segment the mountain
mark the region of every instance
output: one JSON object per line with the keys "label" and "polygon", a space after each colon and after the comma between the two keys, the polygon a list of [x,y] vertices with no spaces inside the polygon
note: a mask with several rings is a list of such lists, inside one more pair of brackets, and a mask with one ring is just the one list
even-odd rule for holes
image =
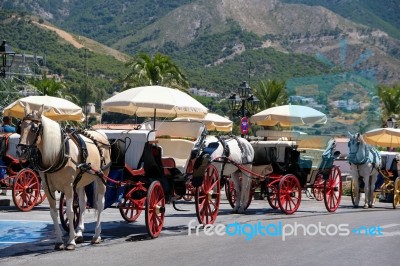
{"label": "mountain", "polygon": [[168,54],[182,66],[194,86],[228,91],[242,80],[251,79],[253,83],[261,79],[279,79],[283,80],[308,75],[314,76],[336,72],[373,72],[378,83],[391,84],[400,82],[399,0],[387,0],[384,6],[373,0],[207,0],[171,0],[167,1],[149,0],[128,1],[124,0],[88,0],[84,1],[74,0],[0,0],[1,9],[18,9],[30,14],[35,14],[59,27],[78,35],[87,37],[123,52],[133,55],[142,52],[152,53],[159,51]]}
{"label": "mountain", "polygon": [[[38,68],[36,65],[28,65],[36,75],[49,74],[57,74],[63,77],[70,92],[76,95],[82,100],[84,94],[88,94],[91,100],[99,104],[101,100],[108,96],[115,91],[120,89],[122,85],[120,81],[123,76],[127,71],[124,64],[129,58],[129,56],[99,43],[84,37],[71,34],[47,23],[42,23],[41,19],[19,13],[0,10],[0,35],[13,49],[16,53],[23,54],[35,54],[45,57],[46,62],[45,67]],[[0,88],[3,96],[6,91],[7,97],[1,99],[0,105],[4,106],[9,101],[13,99],[10,95],[16,94],[14,90],[20,91],[20,88],[13,88],[14,85],[10,85],[2,81]],[[21,75],[13,78],[25,84],[27,76]]]}

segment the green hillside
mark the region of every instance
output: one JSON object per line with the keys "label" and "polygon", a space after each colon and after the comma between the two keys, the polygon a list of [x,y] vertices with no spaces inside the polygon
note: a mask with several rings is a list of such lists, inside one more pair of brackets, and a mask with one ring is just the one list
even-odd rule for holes
{"label": "green hillside", "polygon": [[31,18],[27,16],[19,17],[19,15],[11,17],[11,13],[0,11],[0,37],[6,40],[11,47],[18,53],[32,54],[36,53],[40,55],[45,54],[47,66],[52,74],[56,73],[63,76],[71,93],[81,96],[82,92],[86,87],[86,66],[88,77],[88,88],[91,93],[90,101],[94,101],[98,103],[104,98],[115,90],[119,90],[121,86],[119,81],[122,77],[126,70],[123,62],[117,60],[111,56],[104,55],[83,49],[78,49],[60,38],[57,34],[51,31],[45,30],[32,23]]}
{"label": "green hillside", "polygon": [[282,0],[282,2],[291,3],[298,3],[316,6],[322,6],[352,21],[372,27],[380,29],[386,32],[393,37],[400,39],[400,0],[387,0],[383,1],[371,0],[354,0],[350,1],[346,0],[339,0],[335,1],[329,0]]}

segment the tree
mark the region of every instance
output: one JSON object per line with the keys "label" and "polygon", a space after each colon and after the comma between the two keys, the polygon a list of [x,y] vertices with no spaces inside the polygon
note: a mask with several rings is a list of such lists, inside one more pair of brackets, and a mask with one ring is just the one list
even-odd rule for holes
{"label": "tree", "polygon": [[285,82],[279,82],[275,80],[268,80],[266,81],[260,81],[254,89],[254,93],[260,101],[260,109],[263,110],[271,107],[283,105],[287,103],[288,98],[286,93],[284,89],[285,87]]}
{"label": "tree", "polygon": [[125,83],[124,90],[133,87],[151,85],[157,85],[170,87],[185,91],[189,88],[189,83],[186,77],[177,65],[173,62],[171,58],[158,52],[152,59],[148,54],[142,53],[137,55],[134,59],[126,64],[126,65],[130,70],[127,76],[123,80]]}
{"label": "tree", "polygon": [[72,102],[77,103],[79,102],[78,98],[74,95],[68,92],[64,82],[57,82],[55,78],[49,79],[44,74],[42,78],[43,79],[32,79],[28,82],[37,88],[36,89],[44,95],[52,96],[66,99]]}
{"label": "tree", "polygon": [[381,85],[378,86],[378,95],[380,99],[383,104],[384,109],[383,112],[383,119],[385,120],[390,117],[393,116],[398,116],[396,115],[400,113],[400,84],[397,84],[392,87]]}

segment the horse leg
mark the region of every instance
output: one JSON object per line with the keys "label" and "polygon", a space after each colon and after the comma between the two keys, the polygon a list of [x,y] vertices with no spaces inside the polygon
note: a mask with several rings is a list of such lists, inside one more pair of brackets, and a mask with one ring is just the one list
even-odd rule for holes
{"label": "horse leg", "polygon": [[368,209],[369,205],[370,195],[370,191],[371,191],[369,183],[371,178],[370,177],[369,172],[368,174],[364,174],[363,178],[364,184],[364,195],[365,193],[364,202],[364,209]]}
{"label": "horse leg", "polygon": [[45,188],[45,192],[50,206],[50,214],[53,221],[55,234],[57,239],[54,249],[58,251],[63,250],[65,249],[64,243],[62,238],[62,234],[58,221],[58,214],[56,205],[56,201],[53,197],[55,196],[55,191],[54,191],[50,193],[47,188]]}
{"label": "horse leg", "polygon": [[237,213],[239,208],[241,204],[241,185],[240,176],[240,172],[235,172],[231,174],[231,177],[234,183],[236,192],[236,199],[235,206],[233,209],[233,213]]}
{"label": "horse leg", "polygon": [[66,250],[75,250],[76,245],[75,238],[75,230],[73,220],[74,222],[74,216],[73,207],[74,193],[72,187],[69,191],[65,191],[64,193],[66,201],[66,213],[69,223],[69,238],[67,243]]}
{"label": "horse leg", "polygon": [[106,188],[104,184],[100,181],[102,180],[97,179],[95,183],[95,190],[94,188],[95,194],[95,200],[96,204],[97,218],[95,230],[95,233],[92,239],[91,244],[99,244],[101,241],[101,235],[100,237],[101,231],[101,214],[104,209],[105,201],[105,192]]}
{"label": "horse leg", "polygon": [[76,244],[83,243],[83,239],[84,223],[84,216],[86,209],[86,202],[85,191],[84,187],[80,188],[77,188],[76,190],[78,194],[79,202],[80,213],[79,216],[79,222],[76,231],[75,242],[78,243]]}
{"label": "horse leg", "polygon": [[353,164],[351,164],[351,169],[353,174],[352,178],[354,186],[353,194],[354,198],[354,208],[357,208],[359,205],[360,196],[359,189],[359,175],[357,166]]}
{"label": "horse leg", "polygon": [[251,178],[244,173],[242,173],[242,187],[240,196],[241,198],[241,205],[238,212],[241,213],[245,213],[245,209],[249,200],[250,194],[251,182]]}
{"label": "horse leg", "polygon": [[368,205],[370,208],[374,208],[374,199],[375,195],[374,194],[375,188],[375,184],[377,180],[377,173],[376,175],[375,173],[370,176],[370,185],[369,194],[370,194],[368,198],[369,200]]}

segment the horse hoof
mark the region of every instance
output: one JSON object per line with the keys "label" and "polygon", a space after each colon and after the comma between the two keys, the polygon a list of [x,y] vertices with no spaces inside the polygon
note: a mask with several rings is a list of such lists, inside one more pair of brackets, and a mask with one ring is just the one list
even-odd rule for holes
{"label": "horse hoof", "polygon": [[239,209],[237,213],[242,214],[246,213],[245,212],[245,210],[243,209]]}
{"label": "horse hoof", "polygon": [[56,243],[55,246],[54,250],[59,251],[64,250],[64,247],[65,249],[64,243]]}
{"label": "horse hoof", "polygon": [[101,242],[101,238],[96,238],[98,239],[93,239],[91,240],[91,244],[100,244]]}
{"label": "horse hoof", "polygon": [[69,244],[66,246],[66,250],[71,251],[75,250],[75,245],[71,244]]}
{"label": "horse hoof", "polygon": [[365,204],[363,208],[366,209],[368,209],[368,204]]}
{"label": "horse hoof", "polygon": [[367,205],[370,207],[368,208],[374,208],[376,207],[372,204]]}
{"label": "horse hoof", "polygon": [[75,238],[75,242],[78,244],[85,242],[83,240],[83,236],[79,236]]}

